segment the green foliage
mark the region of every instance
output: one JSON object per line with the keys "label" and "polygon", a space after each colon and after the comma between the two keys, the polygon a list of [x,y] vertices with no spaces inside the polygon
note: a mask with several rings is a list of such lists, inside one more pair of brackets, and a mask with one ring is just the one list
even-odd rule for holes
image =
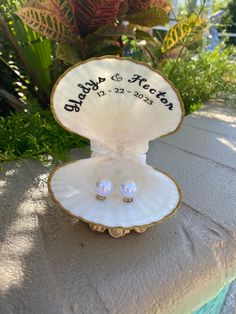
{"label": "green foliage", "polygon": [[[223,24],[224,22],[225,18],[227,22],[229,22],[226,28],[226,32],[229,33],[236,33],[236,1],[234,0],[230,0],[226,8],[227,12],[226,18],[225,16],[222,20]],[[229,37],[228,43],[236,45],[236,38],[234,37]]]}
{"label": "green foliage", "polygon": [[[14,56],[10,52],[11,50],[5,41],[1,39],[1,33],[0,36],[0,74],[1,72],[0,79],[0,89],[3,89],[19,99],[20,101],[25,101],[29,82],[26,76],[24,76],[15,61]],[[10,113],[10,107],[6,105],[5,101],[0,97],[0,115],[6,115]]]}
{"label": "green foliage", "polygon": [[[145,61],[152,65],[157,65],[159,54],[159,45],[143,25],[149,26],[166,23],[171,7],[168,0],[142,0],[138,1],[128,0],[114,0],[110,1],[102,0],[79,1],[75,0],[0,0],[0,70],[3,75],[0,81],[0,90],[12,95],[8,98],[2,94],[0,100],[0,113],[6,116],[10,111],[9,105],[15,108],[12,101],[14,96],[24,103],[22,107],[33,97],[37,97],[42,108],[48,108],[50,92],[57,77],[70,65],[89,58],[107,55],[116,55],[125,56],[130,55],[130,51],[135,50],[134,58]],[[128,20],[133,22],[128,25],[123,22]]]}
{"label": "green foliage", "polygon": [[[125,36],[130,39],[137,40],[138,45],[140,41],[147,42],[146,47],[141,47],[144,55],[149,55],[149,62],[154,61],[152,53],[149,53],[155,45],[155,40],[147,31],[146,27],[150,27],[158,25],[163,25],[168,22],[168,12],[172,9],[168,0],[149,0],[141,1],[125,0],[114,0],[110,1],[98,0],[81,1],[69,0],[34,0],[28,2],[21,8],[16,13],[22,20],[27,25],[38,33],[59,43],[56,53],[57,58],[69,64],[74,64],[78,61],[107,54],[114,55],[125,55],[126,47],[121,38]],[[126,21],[130,22],[129,26]]]}
{"label": "green foliage", "polygon": [[176,46],[178,44],[183,42],[188,35],[188,41],[192,41],[197,33],[202,33],[206,26],[206,20],[203,18],[197,18],[194,14],[190,17],[182,20],[177,24],[170,28],[170,29],[164,39],[164,41],[162,47],[162,52],[165,52]]}
{"label": "green foliage", "polygon": [[75,50],[70,44],[66,43],[62,44],[58,44],[56,50],[56,58],[65,62],[68,64],[75,64],[80,61],[80,57],[78,51]]}
{"label": "green foliage", "polygon": [[[150,65],[157,66],[161,57],[161,45],[148,31],[147,27],[166,24],[168,21],[168,14],[171,10],[171,6],[168,0],[137,0],[115,1],[107,2],[103,0],[94,1],[94,0],[85,1],[65,0],[34,0],[27,3],[24,7],[17,11],[17,15],[22,18],[25,23],[44,36],[51,38],[59,42],[56,53],[57,58],[69,64],[74,64],[81,60],[85,60],[91,57],[97,57],[107,54],[133,57],[149,63]],[[183,42],[187,35],[189,41],[192,41],[195,35],[201,33],[206,23],[204,19],[198,16],[193,16],[180,22],[170,30],[164,39],[162,47],[162,54]],[[73,26],[70,34],[74,39],[77,35],[77,40],[65,43],[66,40],[64,28],[76,23],[77,27]],[[55,16],[54,22],[50,22],[54,14]],[[64,27],[58,27],[61,22]],[[134,55],[130,54],[133,50]],[[39,12],[35,15],[35,11]],[[45,14],[51,18],[44,16]]]}
{"label": "green foliage", "polygon": [[179,60],[179,64],[175,71],[171,73],[175,60],[169,59],[163,67],[163,71],[175,85],[179,91],[184,101],[186,114],[188,114],[194,111],[198,108],[211,97],[217,95],[236,95],[235,85],[236,87],[236,69],[235,65],[236,51],[234,47],[225,48],[224,46],[220,46],[212,52],[200,52],[199,54],[195,55],[189,53]]}
{"label": "green foliage", "polygon": [[153,36],[149,33],[143,30],[139,29],[137,29],[136,32],[136,39],[139,40],[147,40],[149,42],[155,43],[155,40]]}
{"label": "green foliage", "polygon": [[16,13],[22,20],[25,24],[32,28],[35,32],[39,33],[45,37],[56,41],[60,40],[62,42],[70,42],[75,40],[75,34],[71,30],[71,26],[64,22],[64,19],[53,11],[42,8],[29,7],[25,7]]}
{"label": "green foliage", "polygon": [[127,1],[128,5],[128,13],[134,13],[139,12],[145,10],[150,7],[155,7],[163,9],[166,13],[168,13],[170,12],[172,8],[171,4],[169,0],[129,0]]}
{"label": "green foliage", "polygon": [[[1,22],[0,37],[0,52],[1,58],[0,63],[0,67],[8,67],[14,74],[11,79],[8,74],[9,80],[8,85],[3,82],[2,87],[11,93],[15,89],[18,94],[20,99],[26,102],[28,96],[35,95],[40,99],[44,106],[48,103],[51,88],[54,80],[51,69],[53,61],[53,45],[51,41],[46,38],[43,38],[34,32],[28,27],[22,23],[18,17],[11,13],[27,1],[21,0],[6,1],[0,0],[0,18]],[[2,101],[1,106],[7,105]],[[13,87],[18,85],[17,89]],[[1,112],[5,112],[4,108]],[[20,89],[19,86],[23,86]]]}
{"label": "green foliage", "polygon": [[162,9],[155,7],[150,7],[140,12],[137,12],[130,15],[127,15],[126,18],[130,23],[141,25],[139,26],[153,27],[157,25],[163,25],[167,23],[168,21],[168,14]]}
{"label": "green foliage", "polygon": [[[97,30],[93,35],[97,35],[105,37],[111,37],[118,38],[122,36],[126,36],[130,38],[135,38],[135,31],[134,31],[132,26],[126,25],[128,26],[119,25],[115,26],[109,25],[105,25]],[[87,37],[87,38],[91,37],[91,35]]]}
{"label": "green foliage", "polygon": [[[52,77],[50,72],[50,68],[52,64],[52,53],[53,55],[52,47],[52,43],[47,38],[42,38],[27,27],[18,19],[14,24],[14,29],[15,37],[24,56],[27,63],[31,70],[31,73],[28,75],[32,75],[32,79],[40,90],[44,92],[45,95],[49,96],[52,84]],[[25,71],[27,72],[27,68]]]}
{"label": "green foliage", "polygon": [[[221,47],[212,52],[192,52],[197,36],[201,35],[206,23],[200,16],[204,3],[197,15],[179,21],[160,41],[153,37],[147,27],[166,23],[170,9],[169,0],[111,0],[108,5],[106,0],[79,1],[75,0],[35,0],[25,3],[26,0],[0,1],[5,9],[4,18],[17,44],[12,46],[12,41],[5,43],[0,34],[0,48],[4,52],[0,57],[0,70],[3,66],[6,76],[10,73],[16,81],[15,90],[15,95],[21,96],[21,91],[26,86],[27,93],[23,92],[23,100],[28,103],[32,96],[36,96],[40,104],[48,105],[51,87],[56,78],[70,65],[89,58],[109,54],[132,57],[134,59],[145,62],[165,73],[178,89],[185,103],[186,114],[190,113],[200,107],[202,103],[217,94],[235,94],[236,70],[234,63],[236,53],[234,49]],[[36,110],[34,106],[27,105],[27,112],[13,113],[5,118],[0,118],[0,161],[10,160],[22,158],[44,158],[49,155],[59,159],[65,158],[67,151],[71,148],[85,145],[89,142],[76,135],[71,134],[60,127],[55,121],[49,110]],[[17,13],[30,28],[22,23],[17,16],[12,17],[11,12],[18,8],[20,3],[25,5]],[[42,101],[41,92],[46,96],[46,101]],[[7,91],[11,90],[11,84],[7,84]],[[38,35],[32,29],[45,36]],[[0,85],[5,81],[0,79]]]}
{"label": "green foliage", "polygon": [[65,130],[56,122],[49,109],[42,111],[34,110],[33,111],[12,113],[6,117],[0,117],[0,162],[26,158],[34,158],[47,159],[49,155],[56,159],[67,159],[67,153],[71,148],[88,145],[88,141],[80,137]]}

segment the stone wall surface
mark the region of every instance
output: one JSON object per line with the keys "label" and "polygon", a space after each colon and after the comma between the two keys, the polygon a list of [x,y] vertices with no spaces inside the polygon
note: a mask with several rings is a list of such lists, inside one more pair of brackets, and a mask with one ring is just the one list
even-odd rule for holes
{"label": "stone wall surface", "polygon": [[[183,192],[183,204],[174,216],[141,234],[132,233],[120,239],[114,239],[105,234],[98,234],[91,231],[85,223],[75,221],[56,206],[48,195],[47,186],[47,178],[51,169],[35,161],[27,160],[5,164],[0,179],[1,208],[0,213],[0,314],[33,314],[107,313],[116,314],[120,313],[177,314],[189,314],[217,295],[222,288],[236,277],[236,115],[233,111],[219,107],[209,106],[185,119],[182,129],[175,134],[152,142],[148,154],[148,163],[173,176],[179,183]],[[72,151],[72,158],[77,159],[89,156],[89,150]]]}

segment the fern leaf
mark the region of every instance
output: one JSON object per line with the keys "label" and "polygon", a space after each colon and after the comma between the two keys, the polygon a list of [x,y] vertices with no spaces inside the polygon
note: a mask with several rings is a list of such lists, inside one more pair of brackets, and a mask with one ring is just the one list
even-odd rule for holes
{"label": "fern leaf", "polygon": [[75,38],[72,33],[70,28],[65,25],[61,20],[59,16],[52,11],[41,9],[29,7],[24,7],[15,13],[15,14],[21,18],[24,23],[30,27],[36,32],[48,38],[56,41],[65,42],[71,42],[75,40]]}
{"label": "fern leaf", "polygon": [[167,23],[168,21],[168,16],[166,12],[162,9],[155,7],[151,7],[139,12],[131,14],[126,17],[128,21],[134,24],[137,24],[142,26],[153,27],[157,25],[163,25]]}
{"label": "fern leaf", "polygon": [[164,39],[162,47],[162,52],[166,52],[166,51],[171,49],[176,46],[179,42],[182,42],[187,36],[191,37],[197,33],[202,31],[206,26],[206,20],[203,18],[198,18],[196,22],[196,16],[193,16],[189,18],[182,21],[175,25],[169,30]]}

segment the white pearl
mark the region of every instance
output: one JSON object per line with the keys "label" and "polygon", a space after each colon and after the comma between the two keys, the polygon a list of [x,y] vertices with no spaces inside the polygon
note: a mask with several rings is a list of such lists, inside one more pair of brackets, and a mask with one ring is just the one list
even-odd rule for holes
{"label": "white pearl", "polygon": [[96,193],[100,196],[105,197],[109,195],[109,193],[110,195],[113,189],[113,186],[111,181],[106,179],[103,179],[96,182]]}
{"label": "white pearl", "polygon": [[125,198],[132,198],[136,195],[137,191],[137,186],[135,182],[131,181],[125,181],[127,182],[123,182],[120,187],[120,191],[121,195]]}

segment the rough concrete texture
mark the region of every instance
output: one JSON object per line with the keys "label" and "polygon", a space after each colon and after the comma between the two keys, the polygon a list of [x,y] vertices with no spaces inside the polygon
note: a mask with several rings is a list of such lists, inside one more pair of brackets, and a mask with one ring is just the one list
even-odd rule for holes
{"label": "rough concrete texture", "polygon": [[222,308],[220,314],[235,314],[236,312],[236,281],[235,281],[230,285],[228,293]]}
{"label": "rough concrete texture", "polygon": [[[38,162],[29,160],[5,165],[0,180],[1,207],[0,214],[1,237],[0,254],[0,314],[29,314],[109,313],[113,314],[124,313],[190,314],[217,295],[221,288],[236,278],[236,159],[235,146],[236,116],[231,111],[232,118],[221,112],[219,108],[207,108],[185,119],[183,129],[175,135],[152,142],[148,156],[148,163],[174,176],[182,187],[184,198],[182,207],[171,218],[140,235],[133,233],[121,239],[114,239],[105,234],[98,234],[90,231],[87,225],[81,222],[77,223],[54,204],[48,195],[46,182],[50,168],[43,166]],[[81,158],[87,156],[89,152],[73,151],[73,158]]]}

